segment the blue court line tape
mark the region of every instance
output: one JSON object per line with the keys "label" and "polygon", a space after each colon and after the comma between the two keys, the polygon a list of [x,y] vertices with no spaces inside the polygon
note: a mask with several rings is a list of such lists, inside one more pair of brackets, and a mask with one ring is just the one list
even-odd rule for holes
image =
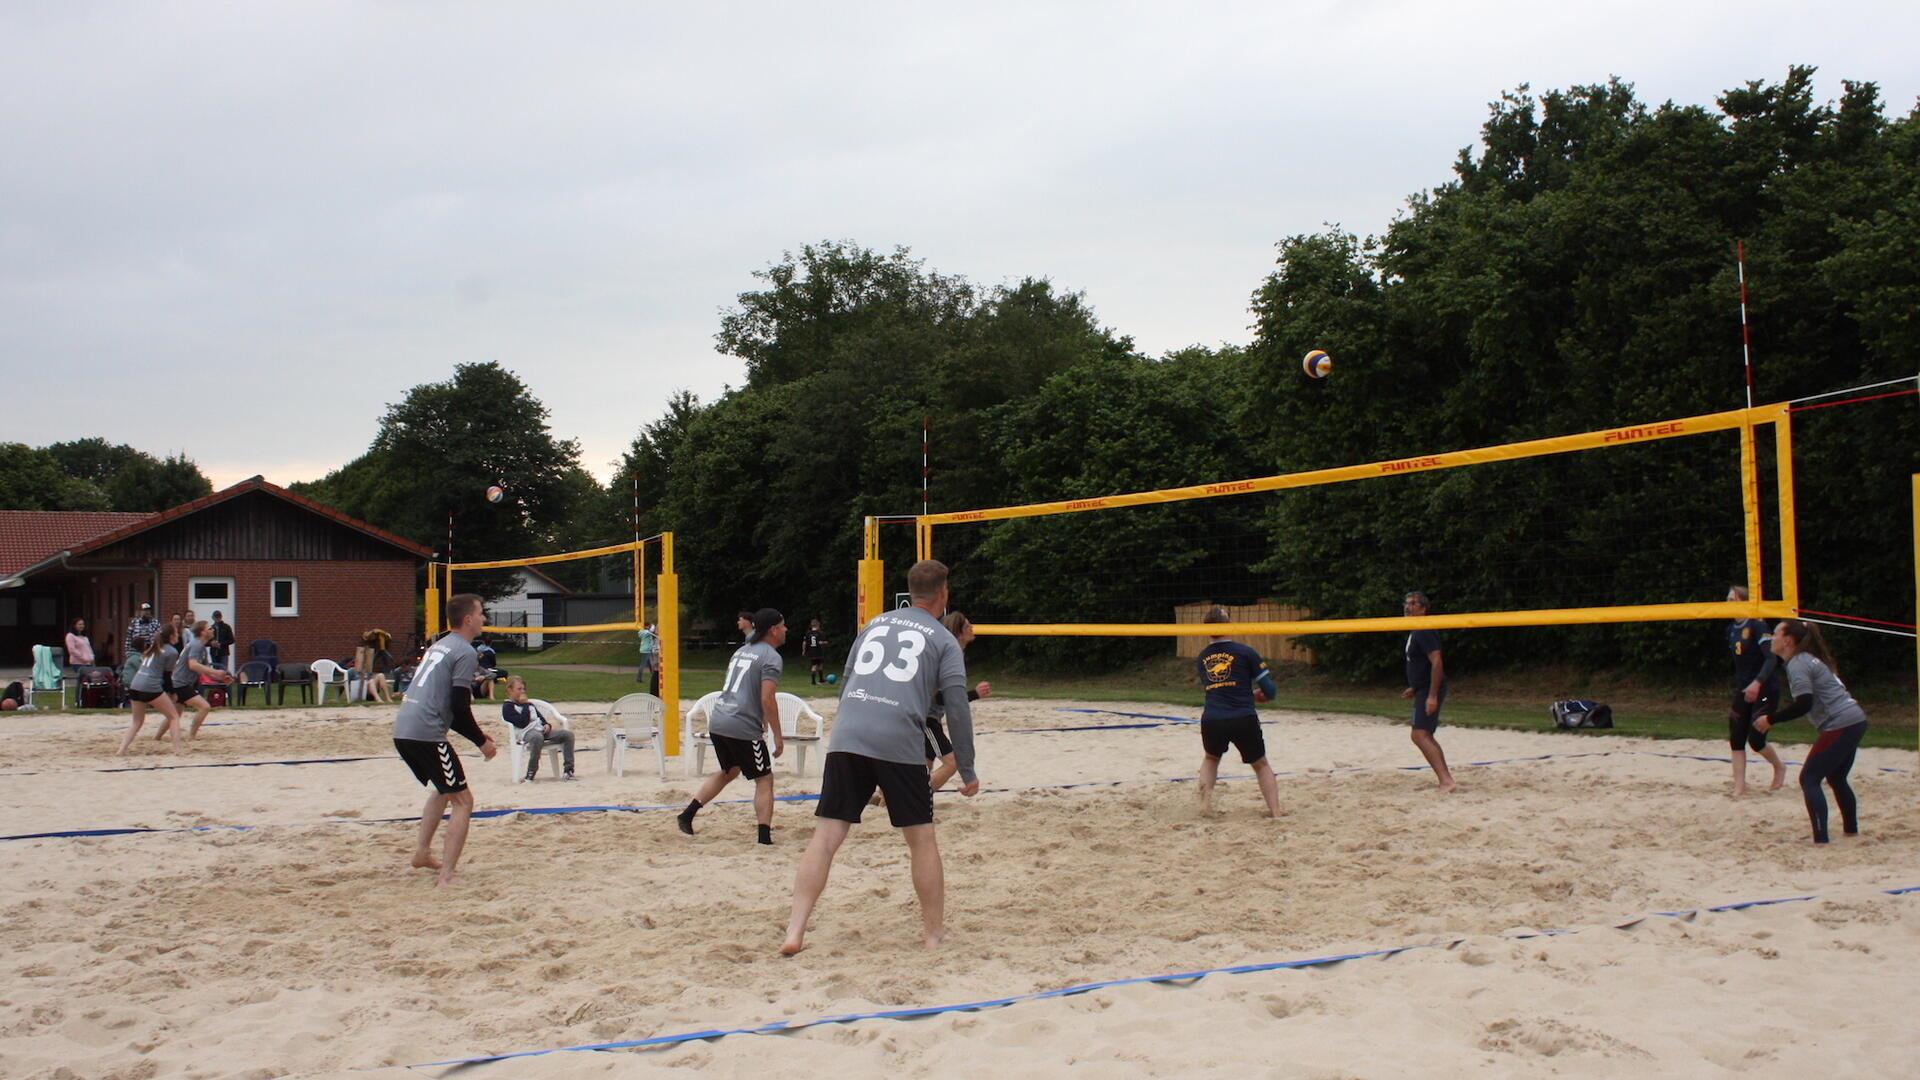
{"label": "blue court line tape", "polygon": [[[55,775],[71,773],[148,773],[181,769],[242,768],[270,766],[302,766],[384,760],[391,760],[391,755],[370,755],[350,757],[275,760],[239,762],[216,762],[167,765],[123,766],[85,770],[41,770],[25,772],[0,772],[0,779],[22,776]],[[601,747],[584,747],[575,752],[580,754],[601,752]]]}
{"label": "blue court line tape", "polygon": [[1056,711],[1096,715],[1109,715],[1132,719],[1154,720],[1174,724],[1198,724],[1198,717],[1174,716],[1172,715],[1077,707],[1057,707]]}
{"label": "blue court line tape", "polygon": [[[319,821],[257,825],[225,825],[159,828],[141,827],[81,829],[0,836],[0,842],[39,839],[218,831],[252,831],[260,829],[306,827],[337,824],[369,825],[417,823],[419,815],[378,819],[330,818]],[[521,813],[538,816],[584,813],[643,813],[682,809],[679,804],[599,804],[579,806],[489,808],[473,812],[474,819],[494,819]],[[979,795],[1071,790],[1139,784],[1196,782],[1197,776],[1175,776],[982,789]],[[1648,751],[1608,750],[1522,756],[1467,762],[1461,767],[1481,767],[1627,755],[1670,757],[1692,757]],[[1423,764],[1396,766],[1355,766],[1322,770],[1276,770],[1275,776],[1294,778],[1327,777],[1375,772],[1425,772],[1429,767]],[[818,801],[818,793],[801,792],[774,796],[776,802],[798,803]],[[1253,779],[1250,774],[1221,775],[1216,779],[1222,783]],[[748,805],[752,798],[717,800],[716,805]],[[942,791],[942,795],[958,797],[958,792]]]}
{"label": "blue court line tape", "polygon": [[277,766],[299,766],[357,762],[384,759],[390,755],[371,756],[232,762],[204,763],[152,766],[132,766],[96,769],[90,771],[98,773],[150,772],[186,769],[243,768]]}
{"label": "blue court line tape", "polygon": [[[1046,1000],[1074,996],[1098,990],[1143,985],[1187,987],[1213,975],[1235,975],[1325,967],[1362,959],[1382,959],[1409,952],[1453,949],[1470,938],[1463,936],[1436,942],[1388,947],[1334,955],[1233,965],[1158,975],[1115,978],[1008,996],[953,1004],[837,1014],[796,1021],[787,1020],[730,1028],[716,1028],[634,1039],[450,1059],[405,1066],[410,1069],[461,1067],[565,1053],[647,1050],[738,1035],[783,1034],[818,1026],[877,1020],[908,1020],[943,1014],[975,1012]],[[1681,911],[1652,912],[1652,916],[1681,919],[1704,913],[1724,913],[1819,900],[1817,894],[1743,901]],[[1550,929],[1491,936],[1508,941],[1570,936],[1581,930]],[[1920,885],[1878,890],[1887,896],[1906,896],[1920,891]],[[1644,921],[1647,915],[1619,923],[1587,928],[1627,929]]]}

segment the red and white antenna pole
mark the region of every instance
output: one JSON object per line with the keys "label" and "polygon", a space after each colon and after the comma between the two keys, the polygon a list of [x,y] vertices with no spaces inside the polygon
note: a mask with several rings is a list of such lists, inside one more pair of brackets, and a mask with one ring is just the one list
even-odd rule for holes
{"label": "red and white antenna pole", "polygon": [[1737,275],[1739,284],[1739,292],[1746,401],[1747,408],[1751,409],[1754,404],[1754,381],[1751,354],[1751,337],[1748,316],[1748,304],[1747,289],[1744,270],[1744,246],[1743,241],[1736,240]]}

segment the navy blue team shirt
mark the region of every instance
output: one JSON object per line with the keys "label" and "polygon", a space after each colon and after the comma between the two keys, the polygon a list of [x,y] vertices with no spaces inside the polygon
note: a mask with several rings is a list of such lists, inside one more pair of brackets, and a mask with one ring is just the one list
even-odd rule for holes
{"label": "navy blue team shirt", "polygon": [[1729,652],[1733,659],[1735,689],[1743,689],[1756,678],[1770,653],[1771,630],[1764,621],[1756,619],[1730,621],[1725,631]]}
{"label": "navy blue team shirt", "polygon": [[1222,720],[1257,715],[1253,694],[1254,684],[1266,673],[1268,665],[1254,649],[1240,642],[1224,640],[1206,644],[1196,662],[1205,697],[1202,720]]}
{"label": "navy blue team shirt", "polygon": [[[1414,630],[1407,639],[1405,662],[1407,685],[1418,693],[1431,689],[1433,667],[1429,654],[1442,648],[1439,633],[1430,629]],[[1441,685],[1445,685],[1444,673]]]}

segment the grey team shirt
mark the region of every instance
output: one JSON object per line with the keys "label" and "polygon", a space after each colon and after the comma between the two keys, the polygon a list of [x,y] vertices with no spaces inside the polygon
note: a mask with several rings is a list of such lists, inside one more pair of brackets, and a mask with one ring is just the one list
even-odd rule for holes
{"label": "grey team shirt", "polygon": [[708,728],[710,733],[742,740],[762,739],[765,727],[761,697],[763,683],[777,684],[783,671],[783,662],[777,650],[761,641],[745,645],[734,652],[725,673],[722,694],[710,711]]}
{"label": "grey team shirt", "polygon": [[1826,664],[1810,653],[1800,651],[1786,662],[1786,673],[1790,695],[1795,698],[1810,693],[1814,699],[1807,718],[1818,731],[1833,731],[1866,721],[1866,715],[1844,685]]}
{"label": "grey team shirt", "polygon": [[156,654],[143,656],[136,672],[128,685],[129,690],[146,693],[159,692],[164,688],[164,676],[177,660],[178,652],[172,645],[166,645]]}
{"label": "grey team shirt", "polygon": [[452,698],[455,688],[470,688],[478,665],[478,655],[469,641],[457,634],[448,634],[430,647],[423,657],[407,690],[394,722],[393,738],[432,742],[445,742],[453,714]]}
{"label": "grey team shirt", "polygon": [[188,665],[197,662],[205,666],[213,666],[210,657],[210,646],[196,639],[189,642],[181,652],[174,666],[172,681],[174,688],[196,687],[200,678]]}
{"label": "grey team shirt", "polygon": [[849,654],[838,711],[828,745],[829,752],[847,752],[894,763],[925,765],[926,721],[943,695],[949,731],[962,781],[975,781],[973,733],[970,706],[966,698],[964,658],[959,643],[938,621],[917,607],[882,613],[864,626]]}

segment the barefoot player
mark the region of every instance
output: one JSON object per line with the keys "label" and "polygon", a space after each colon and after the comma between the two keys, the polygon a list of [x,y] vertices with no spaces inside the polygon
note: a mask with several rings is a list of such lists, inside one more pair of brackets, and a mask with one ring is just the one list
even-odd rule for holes
{"label": "barefoot player", "polygon": [[816,829],[796,873],[792,914],[782,954],[790,956],[802,951],[807,925],[828,878],[835,855],[877,788],[885,793],[889,822],[901,831],[910,855],[912,880],[921,906],[924,946],[936,949],[944,938],[944,881],[933,821],[933,798],[924,756],[926,721],[936,694],[943,695],[964,796],[973,796],[981,786],[974,770],[973,732],[961,647],[937,619],[948,606],[947,567],[933,559],[917,562],[907,574],[912,607],[879,614],[862,629],[849,656],[838,712],[830,738],[816,815]]}
{"label": "barefoot player", "polygon": [[[475,804],[462,767],[447,737],[450,728],[475,744],[488,761],[498,753],[493,740],[482,731],[472,713],[472,692],[479,659],[471,643],[485,623],[480,596],[460,593],[449,600],[446,613],[451,630],[430,647],[420,661],[394,721],[394,744],[420,783],[434,788],[425,801],[411,866],[438,870],[437,886],[453,883]],[[443,860],[434,860],[430,848],[443,813],[449,814]]]}
{"label": "barefoot player", "polygon": [[[718,771],[704,781],[691,802],[678,816],[678,828],[692,836],[694,817],[734,779],[743,775],[753,782],[758,844],[772,845],[770,830],[774,805],[773,759],[783,755],[784,745],[776,696],[783,665],[778,649],[787,640],[784,619],[779,611],[768,607],[754,613],[746,644],[734,652],[725,673],[722,694],[709,711],[708,731],[715,753]],[[770,727],[774,743],[769,754],[765,734]]]}
{"label": "barefoot player", "polygon": [[192,710],[192,719],[186,737],[189,742],[193,741],[213,707],[201,693],[199,687],[202,682],[224,683],[229,680],[228,673],[214,666],[211,657],[211,643],[215,632],[209,623],[201,621],[194,624],[173,668],[170,692],[183,716],[187,710]]}
{"label": "barefoot player", "polygon": [[[1436,738],[1440,710],[1446,696],[1447,686],[1439,634],[1432,630],[1414,630],[1408,637],[1405,649],[1406,674],[1408,685],[1401,696],[1412,700],[1411,739],[1435,773],[1439,787],[1443,793],[1452,793],[1457,786],[1447,764],[1444,752]],[[1403,600],[1403,614],[1408,617],[1424,617],[1430,610],[1428,598],[1423,592],[1415,591],[1407,594]]]}
{"label": "barefoot player", "polygon": [[[1279,816],[1277,780],[1268,760],[1255,702],[1276,698],[1278,692],[1265,661],[1250,646],[1230,640],[1225,634],[1215,634],[1198,658],[1198,674],[1206,696],[1200,725],[1204,756],[1199,779],[1199,800],[1202,813],[1210,813],[1220,760],[1230,747],[1238,749],[1243,762],[1252,767],[1265,803],[1268,818]],[[1225,625],[1231,620],[1223,607],[1213,606],[1204,616],[1203,623]]]}

